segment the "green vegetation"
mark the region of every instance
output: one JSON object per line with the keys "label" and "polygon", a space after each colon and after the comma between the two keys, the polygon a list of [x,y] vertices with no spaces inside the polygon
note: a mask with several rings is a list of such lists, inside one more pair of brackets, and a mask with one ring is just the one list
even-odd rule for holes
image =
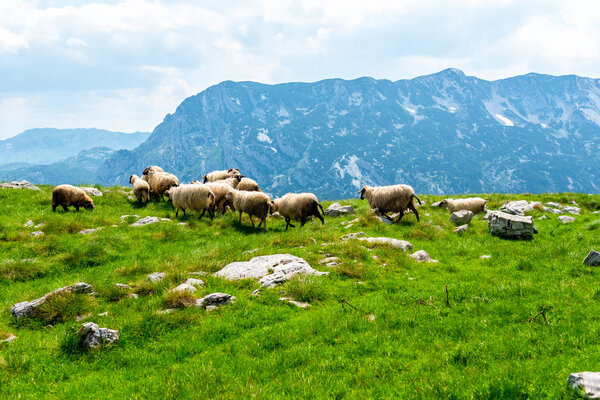
{"label": "green vegetation", "polygon": [[[581,264],[589,249],[600,247],[598,235],[600,196],[569,194],[537,195],[486,195],[493,210],[511,198],[567,203],[574,199],[583,209],[573,224],[561,224],[552,213],[546,220],[534,220],[539,232],[532,241],[508,241],[491,236],[481,214],[475,217],[465,233],[453,234],[447,211],[423,206],[419,225],[411,213],[398,225],[385,225],[369,211],[367,202],[348,200],[357,210],[356,215],[309,222],[304,228],[286,231],[283,220],[268,220],[268,232],[252,229],[246,216],[240,226],[234,213],[199,220],[196,213],[176,221],[171,203],[159,202],[140,207],[117,188],[95,199],[95,211],[51,212],[49,186],[40,191],[0,189],[0,340],[12,333],[19,337],[13,342],[0,344],[0,398],[78,398],[83,395],[105,399],[170,398],[569,398],[565,383],[570,372],[600,369],[600,270]],[[260,297],[250,295],[260,285],[254,280],[231,282],[203,275],[206,285],[193,294],[173,294],[168,290],[185,281],[193,271],[215,272],[230,262],[276,253],[289,253],[305,258],[315,269],[332,271],[329,276],[296,278],[279,287],[261,290]],[[96,297],[66,294],[47,304],[35,319],[15,321],[10,314],[10,306],[77,282],[92,283]],[[420,264],[391,246],[372,247],[357,240],[339,241],[342,234],[357,232],[409,240],[416,250],[424,249],[440,263]],[[83,351],[74,333],[86,321],[120,331],[120,342],[102,350]],[[213,311],[183,306],[213,291],[236,295],[237,301]],[[129,227],[136,217],[120,218],[127,213],[174,220],[140,227]],[[304,310],[278,300],[284,290],[286,296],[312,304]],[[341,265],[332,268],[318,265],[327,253],[340,258]],[[157,283],[145,283],[147,274],[166,271],[167,279]],[[23,227],[28,219],[46,225],[40,228]],[[81,229],[104,227],[88,235],[77,234]],[[429,205],[441,196],[421,196]],[[350,229],[339,224],[359,217]],[[28,236],[34,229],[46,232],[42,237]],[[131,290],[115,288],[115,283],[128,284]],[[180,307],[171,313],[158,312],[171,307]],[[542,215],[541,210],[533,210],[534,219]],[[450,306],[446,307],[446,284]]]}

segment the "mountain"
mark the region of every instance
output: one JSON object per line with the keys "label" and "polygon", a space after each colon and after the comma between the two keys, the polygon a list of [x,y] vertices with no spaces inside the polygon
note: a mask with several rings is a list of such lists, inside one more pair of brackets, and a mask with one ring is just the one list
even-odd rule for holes
{"label": "mountain", "polygon": [[0,181],[26,180],[38,184],[49,184],[53,185],[64,184],[91,184],[95,183],[98,168],[115,152],[107,147],[97,147],[82,151],[77,156],[68,158],[48,165],[32,165],[20,163],[0,165]]}
{"label": "mountain", "polygon": [[83,150],[98,147],[106,147],[113,150],[124,149],[133,149],[146,140],[150,134],[137,132],[131,134],[95,129],[61,129],[44,128],[28,130],[16,136],[5,140],[0,140],[0,164],[18,163],[41,164],[50,164],[69,157],[73,157]]}
{"label": "mountain", "polygon": [[103,184],[125,184],[130,173],[140,173],[146,165],[156,164],[179,176],[182,182],[194,180],[211,170],[236,167],[259,182],[265,191],[277,195],[290,191],[311,191],[326,199],[350,197],[363,185],[410,184],[420,193],[549,192],[571,191],[599,193],[600,186],[600,80],[575,76],[555,76],[530,74],[494,81],[488,81],[469,76],[456,69],[448,69],[435,74],[395,82],[368,78],[352,80],[331,79],[313,83],[292,83],[269,85],[251,82],[223,82],[185,100],[155,128],[149,139],[134,150],[115,152],[99,170],[98,179]]}

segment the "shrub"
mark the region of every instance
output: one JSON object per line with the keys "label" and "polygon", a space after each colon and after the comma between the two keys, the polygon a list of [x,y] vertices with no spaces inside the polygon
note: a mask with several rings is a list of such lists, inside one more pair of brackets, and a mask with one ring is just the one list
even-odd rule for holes
{"label": "shrub", "polygon": [[285,289],[287,293],[297,301],[308,302],[319,300],[324,300],[327,296],[327,292],[323,287],[322,281],[311,276],[306,276],[298,275],[291,279],[286,285]]}

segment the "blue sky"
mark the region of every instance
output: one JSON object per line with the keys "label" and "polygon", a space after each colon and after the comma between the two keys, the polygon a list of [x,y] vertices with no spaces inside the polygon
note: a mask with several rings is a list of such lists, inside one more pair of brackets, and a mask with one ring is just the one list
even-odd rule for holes
{"label": "blue sky", "polygon": [[59,0],[1,0],[0,5],[0,140],[27,129],[39,127],[75,128],[92,127],[124,131],[150,131],[185,98],[224,80],[251,80],[269,83],[318,80],[335,77],[350,79],[365,76],[395,80],[414,77],[453,67],[484,79],[495,79],[531,72],[600,77],[600,1],[513,0],[304,0],[193,1],[175,0],[154,1],[148,0],[77,1]]}

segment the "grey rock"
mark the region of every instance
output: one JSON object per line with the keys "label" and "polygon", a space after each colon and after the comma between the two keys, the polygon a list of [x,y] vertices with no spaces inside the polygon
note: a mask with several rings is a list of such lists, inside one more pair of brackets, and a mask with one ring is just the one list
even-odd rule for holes
{"label": "grey rock", "polygon": [[351,233],[343,235],[340,239],[343,241],[346,240],[353,239],[357,239],[360,237],[364,236],[366,234],[363,232],[354,232],[356,233]]}
{"label": "grey rock", "polygon": [[255,290],[251,292],[251,296],[255,296],[256,297],[260,296],[260,289],[255,289]]}
{"label": "grey rock", "polygon": [[393,221],[387,218],[382,216],[378,216],[378,219],[383,223],[387,225],[391,225],[393,222]]}
{"label": "grey rock", "polygon": [[561,216],[558,217],[558,220],[562,222],[564,224],[571,223],[575,221],[575,218],[573,217],[561,215]]}
{"label": "grey rock", "polygon": [[43,227],[47,224],[43,223],[38,223],[40,224],[35,225],[35,228],[39,228],[38,229]]}
{"label": "grey rock", "polygon": [[128,285],[120,283],[116,283],[115,286],[120,289],[123,290],[131,290],[131,287]]}
{"label": "grey rock", "polygon": [[131,293],[126,297],[130,298],[135,299],[139,298],[139,295],[136,293]]}
{"label": "grey rock", "polygon": [[160,221],[169,222],[172,220],[168,218],[160,218]]}
{"label": "grey rock", "polygon": [[455,228],[454,227],[454,232],[458,233],[462,233],[466,231],[467,230],[469,226],[468,224],[463,224],[465,225],[461,225]]}
{"label": "grey rock", "polygon": [[356,218],[356,219],[349,221],[345,221],[340,223],[340,225],[345,226],[347,226],[347,228],[350,224],[350,226],[355,223],[359,221],[359,218]]}
{"label": "grey rock", "polygon": [[13,181],[9,183],[0,183],[0,188],[24,189],[35,190],[41,190],[36,186],[25,180],[21,180],[23,181]]}
{"label": "grey rock", "polygon": [[525,200],[521,200],[517,201],[511,201],[504,204],[499,210],[508,214],[517,215],[521,216],[528,212],[533,210],[535,205],[540,204],[539,202],[528,202]]}
{"label": "grey rock", "polygon": [[483,259],[490,259],[491,257],[491,255],[482,255],[478,258]]}
{"label": "grey rock", "polygon": [[183,283],[179,285],[171,290],[173,292],[185,292],[192,293],[196,291],[197,290],[196,287],[195,287],[190,284],[186,283]]}
{"label": "grey rock", "polygon": [[216,292],[218,293],[213,293],[206,296],[196,301],[196,306],[206,308],[204,309],[210,310],[236,301],[236,297],[228,294],[222,293]]}
{"label": "grey rock", "polygon": [[9,334],[7,338],[0,340],[0,343],[11,343],[15,340],[18,339],[16,338],[18,337],[13,334]]}
{"label": "grey rock", "polygon": [[334,257],[332,256],[323,259],[319,261],[319,264],[327,266],[327,267],[331,267],[336,266],[340,264],[340,261],[338,257]]}
{"label": "grey rock", "polygon": [[275,212],[269,216],[270,218],[279,219],[283,219],[283,218],[280,214],[279,212]]}
{"label": "grey rock", "polygon": [[591,399],[595,399],[600,398],[600,372],[580,372],[578,373],[573,373],[569,375],[567,383],[567,387],[575,392],[579,395]]}
{"label": "grey rock", "polygon": [[272,255],[255,257],[248,261],[242,262],[234,262],[229,264],[213,275],[230,280],[237,280],[251,278],[259,279],[259,283],[264,287],[271,287],[282,283],[299,274],[306,275],[326,275],[330,273],[326,272],[321,272],[314,269],[303,259],[289,254],[278,254]]}
{"label": "grey rock", "polygon": [[356,211],[354,209],[351,205],[347,205],[343,206],[339,203],[332,203],[325,211],[325,215],[333,217],[338,217],[336,216],[343,215],[352,214]]}
{"label": "grey rock", "polygon": [[201,287],[205,286],[205,282],[203,280],[194,278],[189,278],[183,283],[191,285],[195,287]]}
{"label": "grey rock", "polygon": [[505,238],[520,239],[531,239],[533,236],[534,230],[532,217],[528,216],[521,216],[508,214],[500,211],[495,211],[490,213],[490,216],[488,220],[488,226],[492,235],[494,235]]}
{"label": "grey rock", "polygon": [[472,211],[468,210],[460,210],[451,214],[450,219],[450,221],[456,225],[462,225],[467,224],[470,222],[474,215]]}
{"label": "grey rock", "polygon": [[89,234],[100,230],[104,228],[102,227],[97,228],[85,229],[78,232],[80,234]]}
{"label": "grey rock", "polygon": [[278,299],[280,300],[278,301],[283,301],[293,305],[300,308],[306,308],[310,307],[310,304],[308,303],[296,301],[291,298],[287,297],[282,297]]}
{"label": "grey rock", "polygon": [[131,226],[142,226],[146,225],[160,222],[159,218],[155,217],[148,216],[148,217],[143,218],[130,225]]}
{"label": "grey rock", "polygon": [[412,250],[412,244],[407,241],[397,239],[393,238],[383,237],[358,237],[354,239],[368,242],[368,243],[376,245],[387,245],[403,250],[403,251]]}
{"label": "grey rock", "polygon": [[538,220],[543,220],[547,219],[547,216],[545,215],[543,215],[539,217],[538,216]]}
{"label": "grey rock", "polygon": [[103,345],[111,344],[117,342],[119,338],[119,331],[106,328],[99,328],[94,322],[87,322],[81,327],[77,333],[81,343],[89,348],[97,348]]}
{"label": "grey rock", "polygon": [[198,276],[208,276],[208,273],[203,271],[193,271],[188,273],[189,275]]}
{"label": "grey rock", "polygon": [[40,298],[30,301],[21,302],[16,304],[11,307],[11,313],[14,318],[19,318],[31,315],[34,311],[47,301],[50,297],[63,292],[69,292],[77,294],[89,294],[93,292],[93,287],[87,283],[79,282],[74,285],[63,287],[48,293]]}
{"label": "grey rock", "polygon": [[544,207],[544,212],[546,212],[554,214],[561,214],[564,212],[561,210],[556,208]]}
{"label": "grey rock", "polygon": [[34,224],[33,220],[28,220],[24,225],[24,227],[33,227],[34,225]]}
{"label": "grey rock", "polygon": [[590,266],[600,266],[600,254],[599,252],[594,250],[590,250],[590,251],[583,261],[584,264]]}
{"label": "grey rock", "polygon": [[559,209],[561,209],[563,206],[561,204],[553,202],[547,202],[544,204],[548,207]]}
{"label": "grey rock", "polygon": [[154,272],[156,273],[149,274],[147,277],[147,281],[150,282],[157,282],[162,280],[166,277],[166,273],[162,272]]}
{"label": "grey rock", "polygon": [[89,195],[92,196],[103,196],[102,192],[96,188],[92,187],[80,187],[81,189]]}
{"label": "grey rock", "polygon": [[96,315],[100,316],[108,316],[109,313],[107,312],[103,312]]}
{"label": "grey rock", "polygon": [[432,259],[431,258],[427,252],[423,250],[420,250],[408,256],[414,259],[418,262],[424,262],[435,263],[439,262],[438,260]]}
{"label": "grey rock", "polygon": [[43,231],[34,231],[29,234],[29,236],[37,237],[45,235]]}
{"label": "grey rock", "polygon": [[579,207],[573,206],[566,206],[563,208],[563,212],[572,214],[579,215],[581,210],[580,209]]}

